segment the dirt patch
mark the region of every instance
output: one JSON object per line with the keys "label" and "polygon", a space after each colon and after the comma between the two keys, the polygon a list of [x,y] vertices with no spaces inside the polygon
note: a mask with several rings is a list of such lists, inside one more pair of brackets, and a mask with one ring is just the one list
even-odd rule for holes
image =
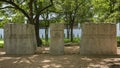
{"label": "dirt patch", "polygon": [[[46,47],[38,48],[38,52],[37,50],[36,54],[32,55],[6,55],[3,49],[0,49],[0,68],[120,68],[120,57],[119,55],[115,56],[81,56],[79,53],[79,46],[65,46],[65,53],[66,54],[57,56],[51,55],[49,53],[49,47]],[[118,48],[118,52],[120,52],[120,48]]]}

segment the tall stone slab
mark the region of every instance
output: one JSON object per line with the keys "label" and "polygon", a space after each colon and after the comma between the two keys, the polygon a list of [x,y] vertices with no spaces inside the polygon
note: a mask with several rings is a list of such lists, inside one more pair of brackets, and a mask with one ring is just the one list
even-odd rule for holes
{"label": "tall stone slab", "polygon": [[33,25],[29,24],[5,24],[4,29],[4,42],[6,54],[34,54],[36,49],[36,42],[35,29]]}
{"label": "tall stone slab", "polygon": [[106,23],[102,24],[94,24],[90,23],[92,24],[83,24],[82,27],[82,34],[80,48],[80,54],[87,55],[113,55],[117,54],[117,47],[116,32],[116,24],[112,24],[108,23],[104,24]]}
{"label": "tall stone slab", "polygon": [[64,54],[64,24],[60,23],[53,23],[51,24],[50,25],[50,38],[51,36],[50,41],[50,54],[55,55],[60,55]]}

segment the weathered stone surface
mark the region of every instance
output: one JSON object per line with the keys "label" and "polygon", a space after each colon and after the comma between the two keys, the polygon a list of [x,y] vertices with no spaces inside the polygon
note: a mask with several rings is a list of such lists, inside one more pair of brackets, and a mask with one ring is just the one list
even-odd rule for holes
{"label": "weathered stone surface", "polygon": [[61,24],[55,23],[57,24],[52,23],[54,24],[50,24],[50,37],[51,35],[50,42],[50,54],[55,55],[60,55],[64,54],[64,24],[60,23]]}
{"label": "weathered stone surface", "polygon": [[4,36],[5,48],[6,54],[34,54],[36,49],[36,43],[35,30],[33,25],[27,24],[5,24],[4,31]]}
{"label": "weathered stone surface", "polygon": [[89,55],[113,55],[117,54],[117,47],[116,32],[116,25],[114,24],[83,24],[82,31],[82,35],[80,47],[80,54]]}

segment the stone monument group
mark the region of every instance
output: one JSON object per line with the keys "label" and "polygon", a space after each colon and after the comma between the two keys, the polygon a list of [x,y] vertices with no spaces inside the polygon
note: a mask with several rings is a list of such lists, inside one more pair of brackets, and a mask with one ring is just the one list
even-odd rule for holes
{"label": "stone monument group", "polygon": [[[86,23],[82,25],[82,35],[80,43],[80,54],[83,55],[116,55],[117,53],[117,48],[116,31],[116,24],[104,23],[99,24],[91,23]],[[5,28],[4,35],[5,33],[4,38],[5,50],[6,54],[34,54],[36,50],[37,46],[36,41],[35,30],[33,25],[29,24],[5,24],[4,30]],[[63,55],[64,53],[64,24],[62,23],[53,23],[51,24],[50,25],[50,49],[49,53],[53,55]]]}

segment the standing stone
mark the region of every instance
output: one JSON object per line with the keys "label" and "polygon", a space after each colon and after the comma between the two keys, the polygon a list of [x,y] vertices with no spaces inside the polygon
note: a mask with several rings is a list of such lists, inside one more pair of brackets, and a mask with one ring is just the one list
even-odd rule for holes
{"label": "standing stone", "polygon": [[113,55],[117,54],[117,47],[116,32],[116,24],[112,24],[108,23],[104,24],[106,23],[102,24],[94,24],[90,23],[92,24],[83,24],[82,31],[82,35],[80,47],[80,54],[87,55]]}
{"label": "standing stone", "polygon": [[4,38],[5,48],[6,54],[34,54],[36,49],[36,39],[34,26],[30,24],[5,24],[4,31],[4,35],[5,33]]}
{"label": "standing stone", "polygon": [[53,23],[51,24],[50,25],[50,38],[51,36],[50,41],[50,54],[55,55],[60,55],[64,54],[64,24],[60,23],[54,23],[56,24]]}

